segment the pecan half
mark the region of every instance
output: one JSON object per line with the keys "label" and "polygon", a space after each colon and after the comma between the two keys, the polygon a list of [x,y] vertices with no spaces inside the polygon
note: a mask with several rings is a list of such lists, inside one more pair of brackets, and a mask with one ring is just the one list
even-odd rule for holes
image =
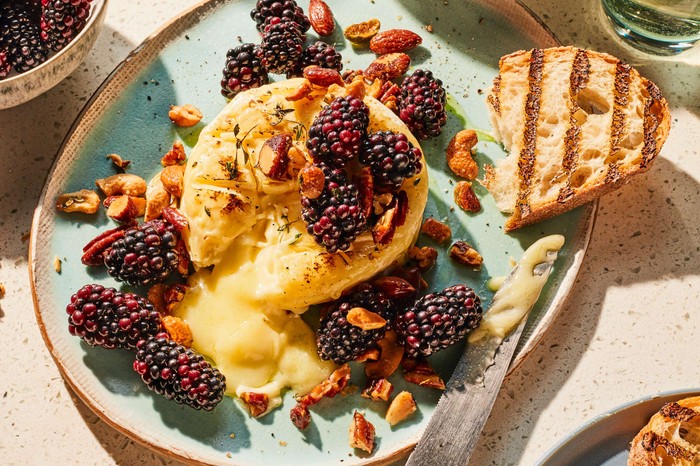
{"label": "pecan half", "polygon": [[340,74],[337,70],[319,67],[320,66],[311,65],[313,66],[307,66],[303,71],[303,77],[307,79],[312,84],[323,87],[329,87],[334,84],[341,86],[345,84]]}
{"label": "pecan half", "polygon": [[390,244],[393,239],[396,229],[404,224],[408,210],[408,199],[406,191],[402,191],[393,197],[392,201],[384,212],[379,218],[372,230],[372,234],[375,244],[384,246]]}
{"label": "pecan half", "polygon": [[421,270],[417,267],[408,267],[400,266],[395,268],[391,271],[391,275],[397,276],[404,279],[410,283],[416,290],[424,290],[428,288],[428,285],[422,277]]}
{"label": "pecan half", "polygon": [[335,23],[332,11],[328,5],[322,0],[310,0],[308,10],[308,14],[311,25],[315,32],[322,36],[328,36],[332,34],[335,28]]}
{"label": "pecan half", "polygon": [[269,405],[269,398],[267,394],[264,394],[252,392],[243,392],[240,396],[241,400],[245,403],[252,417],[258,417],[267,412]]}
{"label": "pecan half", "polygon": [[188,228],[188,222],[186,218],[178,209],[171,207],[167,206],[162,209],[162,217],[176,228],[178,232],[181,232]]}
{"label": "pecan half", "polygon": [[403,375],[405,380],[411,383],[441,390],[445,390],[445,383],[429,364],[426,360],[405,359],[401,362],[403,369]]}
{"label": "pecan half", "polygon": [[417,34],[409,30],[403,29],[389,29],[391,30],[382,31],[373,36],[370,42],[370,50],[376,54],[381,55],[400,52],[404,52],[413,49],[422,43],[422,38]]}
{"label": "pecan half", "polygon": [[435,241],[439,244],[441,244],[450,238],[452,233],[449,226],[429,216],[424,222],[421,228],[421,232]]}
{"label": "pecan half", "polygon": [[281,180],[289,177],[289,166],[290,162],[289,151],[292,144],[292,135],[288,133],[279,133],[267,140],[263,145],[259,153],[258,164],[261,171],[269,178],[275,180]]}
{"label": "pecan half", "polygon": [[389,398],[393,390],[393,384],[383,377],[379,379],[369,379],[366,388],[362,391],[361,396],[375,401],[388,401]]}
{"label": "pecan half", "polygon": [[344,31],[345,38],[355,45],[367,44],[379,31],[381,27],[380,20],[373,18],[366,21],[348,26]]}
{"label": "pecan half", "polygon": [[380,79],[386,81],[397,78],[406,73],[410,65],[411,61],[410,57],[404,53],[392,53],[380,56],[373,61],[364,72],[364,75],[370,79]]}
{"label": "pecan half", "polygon": [[449,167],[456,175],[471,181],[477,178],[478,174],[478,167],[476,163],[473,159],[472,152],[474,147],[478,141],[477,133],[473,130],[462,130],[455,135],[451,140],[446,151],[446,158]]}
{"label": "pecan half", "polygon": [[402,391],[392,401],[386,413],[385,418],[389,424],[393,426],[406,419],[417,410],[417,406],[411,393],[407,391]]}
{"label": "pecan half", "polygon": [[402,345],[398,343],[398,336],[394,330],[388,330],[385,335],[377,344],[380,348],[380,360],[369,362],[365,365],[365,373],[371,379],[387,378],[393,374],[400,364],[404,353],[404,349]]}
{"label": "pecan half", "polygon": [[186,155],[184,147],[182,143],[176,140],[173,145],[169,152],[166,153],[161,159],[161,163],[163,166],[178,165],[183,164],[186,160]]}
{"label": "pecan half", "polygon": [[438,255],[437,249],[430,247],[411,247],[408,252],[409,258],[415,262],[423,273],[429,270],[435,265]]}
{"label": "pecan half", "polygon": [[353,420],[349,432],[349,442],[351,447],[363,450],[370,454],[371,454],[374,447],[375,433],[375,428],[363,415],[355,411],[353,416]]}
{"label": "pecan half", "polygon": [[189,274],[190,257],[185,242],[183,238],[179,238],[176,244],[175,249],[178,255],[178,261],[177,270],[183,277],[187,277]]}
{"label": "pecan half", "polygon": [[297,398],[297,404],[290,412],[290,418],[296,427],[303,431],[309,424],[311,419],[308,407],[317,403],[325,397],[331,398],[342,392],[348,384],[350,377],[350,366],[346,364],[336,370],[326,379],[314,388],[306,395]]}
{"label": "pecan half", "polygon": [[164,294],[164,298],[165,300],[168,313],[171,313],[180,302],[184,299],[186,291],[189,289],[189,286],[184,284],[175,284],[167,288]]}
{"label": "pecan half", "polygon": [[300,187],[300,191],[303,196],[312,199],[316,199],[322,194],[325,184],[325,177],[321,168],[315,165],[310,164],[301,169],[299,175]]}
{"label": "pecan half", "polygon": [[483,263],[483,258],[476,249],[475,249],[469,244],[462,241],[456,241],[450,248],[449,253],[450,257],[461,264],[471,266],[479,269]]}
{"label": "pecan half", "polygon": [[348,311],[346,319],[350,324],[364,330],[372,330],[381,328],[386,326],[387,322],[386,320],[378,314],[361,307],[354,307]]}
{"label": "pecan half", "polygon": [[479,200],[473,190],[471,183],[466,181],[461,181],[455,186],[454,193],[454,198],[457,205],[465,211],[475,213],[481,211],[481,205]]}
{"label": "pecan half", "polygon": [[191,330],[188,324],[180,318],[169,315],[162,316],[162,323],[163,327],[170,336],[171,339],[177,343],[189,348],[192,346],[193,338]]}
{"label": "pecan half", "polygon": [[195,125],[200,122],[203,117],[201,111],[191,104],[186,104],[182,106],[171,106],[168,116],[175,125],[181,127],[190,127]]}
{"label": "pecan half", "polygon": [[356,182],[359,192],[360,204],[360,208],[366,219],[369,219],[373,211],[374,185],[373,176],[370,167],[363,167],[358,176]]}
{"label": "pecan half", "polygon": [[123,195],[124,194],[136,197],[142,197],[146,192],[146,183],[144,179],[136,175],[132,174],[121,173],[102,179],[96,180],[96,184],[103,192],[107,196]]}
{"label": "pecan half", "polygon": [[105,231],[86,244],[83,248],[83,256],[81,257],[81,261],[84,265],[91,266],[99,266],[104,265],[104,252],[111,246],[113,242],[124,237],[126,230],[134,226],[136,224],[132,222],[121,226],[117,228]]}
{"label": "pecan half", "polygon": [[408,281],[402,278],[394,276],[386,276],[380,277],[373,281],[373,284],[391,300],[400,300],[412,296],[416,291],[415,287],[411,285]]}
{"label": "pecan half", "polygon": [[94,214],[99,210],[100,200],[98,194],[92,190],[84,189],[76,192],[63,194],[58,197],[56,201],[56,209],[67,213],[78,212],[88,214]]}

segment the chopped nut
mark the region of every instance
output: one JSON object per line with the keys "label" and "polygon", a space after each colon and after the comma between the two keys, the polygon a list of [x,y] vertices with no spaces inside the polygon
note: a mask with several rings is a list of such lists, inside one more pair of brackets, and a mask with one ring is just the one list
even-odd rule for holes
{"label": "chopped nut", "polygon": [[331,398],[342,392],[348,384],[350,377],[350,366],[346,364],[336,370],[326,379],[314,388],[307,394],[301,397],[297,398],[298,403],[290,412],[290,418],[295,426],[301,430],[305,429],[309,424],[311,419],[308,407],[319,402],[323,397],[327,397]]}
{"label": "chopped nut", "polygon": [[163,166],[178,165],[183,164],[186,160],[186,155],[184,147],[182,143],[177,140],[173,145],[170,151],[165,154],[161,159],[161,163]]}
{"label": "chopped nut", "polygon": [[432,24],[428,24],[424,27],[427,32],[432,33],[434,32],[434,28]]}
{"label": "chopped nut", "polygon": [[454,193],[454,197],[455,201],[459,207],[466,211],[474,213],[481,211],[481,205],[479,200],[473,190],[471,183],[466,181],[461,181],[455,186]]}
{"label": "chopped nut", "polygon": [[280,441],[278,442],[280,446],[285,447],[287,446],[287,442],[285,441]]}
{"label": "chopped nut", "polygon": [[389,329],[384,337],[377,344],[380,348],[380,359],[372,362],[368,362],[365,367],[365,373],[371,379],[387,378],[393,374],[400,364],[404,353],[404,347],[398,343],[398,336],[395,331]]}
{"label": "chopped nut", "polygon": [[432,268],[435,264],[438,256],[438,253],[436,249],[431,247],[411,247],[408,252],[409,258],[416,262],[421,271],[425,272]]}
{"label": "chopped nut", "polygon": [[405,191],[400,191],[398,194],[394,195],[393,199],[384,213],[380,217],[372,230],[372,234],[375,244],[384,246],[390,244],[393,239],[396,229],[404,224],[408,209],[408,199]]}
{"label": "chopped nut", "polygon": [[409,282],[402,278],[394,276],[385,276],[374,280],[373,284],[391,300],[400,300],[411,296],[417,291]]}
{"label": "chopped nut", "polygon": [[450,142],[447,148],[446,154],[447,162],[450,168],[456,175],[469,180],[473,180],[477,178],[478,174],[478,167],[472,156],[472,151],[478,140],[477,133],[473,130],[462,130],[455,135]]}
{"label": "chopped nut", "polygon": [[372,330],[381,328],[386,326],[387,321],[378,314],[361,307],[354,307],[348,311],[346,319],[350,324],[364,330]]}
{"label": "chopped nut", "polygon": [[170,204],[171,196],[169,192],[165,188],[159,173],[152,178],[145,193],[146,195],[146,207],[144,220],[147,221],[153,220],[159,218],[162,214],[163,209]]}
{"label": "chopped nut", "polygon": [[106,215],[118,222],[130,222],[138,216],[139,210],[133,200],[134,199],[142,199],[140,198],[136,198],[126,195],[119,196],[113,196],[109,204]]}
{"label": "chopped nut", "polygon": [[451,237],[452,232],[449,226],[429,216],[424,222],[421,228],[421,232],[435,241],[439,244],[441,244],[445,241]]}
{"label": "chopped nut", "polygon": [[267,394],[256,393],[252,392],[243,392],[240,396],[241,400],[245,403],[252,417],[258,417],[267,412],[269,405],[269,398]]}
{"label": "chopped nut", "polygon": [[359,76],[350,83],[346,85],[346,90],[347,96],[351,96],[363,100],[366,94],[366,88],[363,76]]}
{"label": "chopped nut", "polygon": [[370,20],[348,26],[344,31],[344,35],[352,44],[357,45],[366,44],[379,32],[381,25],[380,21],[375,18],[370,19]]}
{"label": "chopped nut", "polygon": [[374,196],[373,199],[373,207],[375,215],[380,215],[386,211],[388,207],[391,203],[393,199],[393,195],[390,193],[382,193]]}
{"label": "chopped nut", "polygon": [[55,256],[53,261],[54,267],[55,272],[60,274],[61,272],[62,263],[61,260],[58,256]]}
{"label": "chopped nut", "polygon": [[4,284],[2,283],[0,283],[0,299],[4,298],[6,293],[6,289]]}
{"label": "chopped nut", "polygon": [[392,401],[387,411],[385,418],[389,424],[393,426],[406,419],[417,410],[417,407],[414,399],[410,392],[406,391],[401,391]]}
{"label": "chopped nut", "polygon": [[462,241],[456,241],[451,247],[449,251],[450,257],[459,263],[477,268],[480,268],[483,263],[483,258],[476,249],[475,249],[470,245]]}
{"label": "chopped nut", "polygon": [[181,198],[184,187],[184,177],[185,169],[184,165],[171,165],[165,167],[161,172],[160,177],[162,184],[166,191],[177,198]]}
{"label": "chopped nut", "polygon": [[178,261],[177,270],[183,277],[187,277],[189,274],[190,257],[184,239],[180,238],[177,242],[175,247],[175,251],[178,255],[179,259]]}
{"label": "chopped nut", "polygon": [[302,195],[310,199],[316,199],[322,194],[325,184],[325,177],[321,168],[315,165],[310,164],[303,168],[299,173],[300,189]]}
{"label": "chopped nut", "polygon": [[120,170],[125,170],[131,162],[128,160],[124,160],[117,154],[110,154],[106,156],[106,158],[112,161],[115,166]]}
{"label": "chopped nut", "polygon": [[123,173],[96,180],[96,184],[103,192],[107,196],[113,196],[126,194],[131,196],[140,197],[146,193],[146,183],[144,179],[136,175],[130,174]]}
{"label": "chopped nut", "polygon": [[345,71],[344,71],[342,75],[341,75],[345,83],[350,83],[354,81],[358,76],[362,76],[363,72],[362,70],[347,70]]}
{"label": "chopped nut", "polygon": [[58,197],[56,203],[56,208],[61,211],[69,213],[72,212],[77,212],[89,214],[93,214],[98,211],[100,203],[99,197],[95,191],[86,189],[76,192],[63,194]]}
{"label": "chopped nut", "polygon": [[345,84],[339,72],[335,69],[323,68],[314,64],[303,69],[303,77],[307,79],[311,84],[323,87],[329,87],[334,84],[342,86]]}
{"label": "chopped nut", "polygon": [[380,351],[376,348],[371,348],[366,351],[355,358],[355,361],[361,363],[369,361],[374,361],[378,360],[380,356]]}
{"label": "chopped nut", "polygon": [[302,83],[299,87],[295,89],[289,94],[284,97],[288,101],[297,101],[307,97],[313,92],[313,87],[308,79],[304,79]]}
{"label": "chopped nut", "polygon": [[396,97],[400,94],[400,88],[395,84],[389,81],[387,81],[382,84],[379,94],[376,98],[386,105],[389,99],[393,99],[393,101],[396,101]]}
{"label": "chopped nut", "polygon": [[175,125],[182,127],[190,127],[195,125],[200,122],[203,117],[202,113],[197,108],[190,104],[186,104],[182,106],[171,106],[168,116]]}
{"label": "chopped nut", "polygon": [[363,167],[358,176],[355,185],[358,187],[360,204],[360,208],[366,219],[369,219],[373,211],[374,187],[374,182],[372,173],[370,167]]}
{"label": "chopped nut", "polygon": [[290,410],[290,418],[293,424],[300,430],[304,430],[310,424],[311,418],[308,406],[304,404],[299,403]]}
{"label": "chopped nut", "polygon": [[266,141],[261,148],[259,153],[258,164],[261,171],[269,178],[275,180],[281,180],[287,178],[289,174],[289,166],[290,160],[289,155],[289,151],[292,144],[292,135],[288,133],[279,133]]}
{"label": "chopped nut", "polygon": [[165,220],[171,224],[180,232],[181,232],[188,228],[188,223],[187,218],[177,209],[169,206],[162,208],[162,216]]}
{"label": "chopped nut", "polygon": [[186,292],[189,288],[189,286],[184,284],[175,284],[167,288],[164,294],[164,298],[166,303],[167,311],[170,314],[175,308],[184,298]]}
{"label": "chopped nut", "polygon": [[124,237],[126,231],[134,225],[134,223],[128,223],[117,228],[105,231],[86,244],[83,248],[84,255],[81,257],[81,261],[84,265],[91,266],[100,266],[104,265],[104,252],[111,246],[113,242]]}
{"label": "chopped nut", "polygon": [[163,315],[167,314],[167,304],[165,298],[165,293],[167,289],[167,285],[161,283],[153,285],[149,288],[147,293],[147,297],[157,311]]}
{"label": "chopped nut", "polygon": [[382,88],[385,83],[380,79],[376,79],[367,87],[366,94],[374,98],[379,100],[380,95],[381,97]]}
{"label": "chopped nut", "polygon": [[361,396],[375,401],[388,401],[389,398],[393,390],[393,384],[383,377],[379,379],[369,379],[366,388],[362,391]]}
{"label": "chopped nut", "polygon": [[353,416],[353,420],[349,432],[349,442],[351,447],[363,450],[370,454],[371,454],[374,447],[375,429],[373,425],[368,421],[367,421],[363,415],[355,411]]}
{"label": "chopped nut", "polygon": [[397,78],[406,73],[410,65],[411,61],[410,57],[404,53],[388,53],[390,54],[381,55],[372,62],[364,72],[365,76],[370,79],[380,79],[386,81]]}
{"label": "chopped nut", "polygon": [[428,363],[426,360],[404,359],[402,362],[404,380],[422,386],[444,390],[445,386],[444,382]]}
{"label": "chopped nut", "polygon": [[168,315],[162,317],[162,324],[164,328],[170,336],[173,341],[188,348],[192,347],[193,338],[190,326],[180,318]]}

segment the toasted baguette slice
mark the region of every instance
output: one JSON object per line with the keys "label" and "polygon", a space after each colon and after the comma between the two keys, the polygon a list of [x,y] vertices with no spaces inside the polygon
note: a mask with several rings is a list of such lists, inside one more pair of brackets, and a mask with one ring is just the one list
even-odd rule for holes
{"label": "toasted baguette slice", "polygon": [[495,198],[499,209],[511,215],[505,224],[508,231],[560,214],[597,198],[624,185],[632,176],[648,169],[666,140],[670,127],[670,116],[667,103],[654,83],[640,76],[636,70],[610,55],[568,47],[515,52],[500,59],[500,71],[488,96],[488,105],[495,132],[511,155],[486,168],[485,185]]}
{"label": "toasted baguette slice", "polygon": [[653,416],[649,422],[637,435],[632,442],[627,466],[700,466],[700,397],[692,397],[675,402],[666,404]]}

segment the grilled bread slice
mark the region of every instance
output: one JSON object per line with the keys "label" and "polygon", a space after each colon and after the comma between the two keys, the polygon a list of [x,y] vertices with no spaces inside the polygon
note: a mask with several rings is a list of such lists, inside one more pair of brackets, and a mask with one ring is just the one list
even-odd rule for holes
{"label": "grilled bread slice", "polygon": [[639,432],[632,442],[628,459],[628,466],[700,466],[700,397],[692,397],[664,405],[651,419],[647,425]]}
{"label": "grilled bread slice", "polygon": [[488,105],[495,132],[511,155],[486,168],[485,185],[495,198],[499,209],[511,215],[506,222],[506,230],[510,231],[562,213],[595,199],[626,184],[633,175],[647,171],[666,139],[670,128],[670,116],[667,103],[656,85],[643,77],[633,68],[610,55],[569,47],[514,52],[500,59],[500,71],[488,96]]}

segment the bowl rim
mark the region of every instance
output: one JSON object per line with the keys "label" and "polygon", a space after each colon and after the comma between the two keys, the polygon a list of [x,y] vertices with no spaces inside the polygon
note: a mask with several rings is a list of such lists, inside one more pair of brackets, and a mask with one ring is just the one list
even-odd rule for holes
{"label": "bowl rim", "polygon": [[91,0],[91,10],[85,25],[75,38],[68,43],[64,48],[57,52],[38,66],[26,72],[20,73],[0,81],[0,85],[11,84],[14,82],[18,82],[25,78],[26,78],[33,74],[38,74],[39,70],[46,68],[60,57],[64,55],[79,42],[89,29],[93,27],[98,17],[100,17],[102,11],[107,5],[109,0]]}

